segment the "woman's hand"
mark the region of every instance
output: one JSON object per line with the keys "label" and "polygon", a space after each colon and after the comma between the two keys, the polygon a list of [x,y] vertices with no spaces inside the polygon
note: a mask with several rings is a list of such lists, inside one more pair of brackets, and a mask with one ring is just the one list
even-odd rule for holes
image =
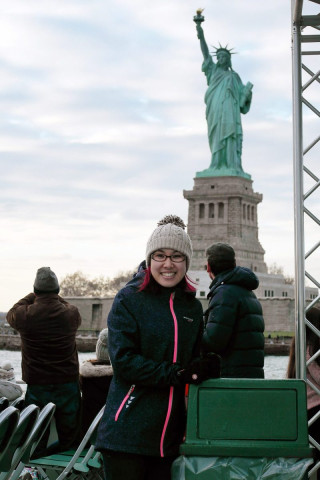
{"label": "woman's hand", "polygon": [[216,378],[220,377],[220,360],[219,356],[211,353],[202,358],[197,358],[192,361],[185,369],[178,370],[177,375],[183,383],[187,384],[199,384],[206,380],[210,378]]}

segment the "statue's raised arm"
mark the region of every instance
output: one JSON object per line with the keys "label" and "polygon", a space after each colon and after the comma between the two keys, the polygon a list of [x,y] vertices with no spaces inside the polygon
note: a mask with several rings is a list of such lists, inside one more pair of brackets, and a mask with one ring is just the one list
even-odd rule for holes
{"label": "statue's raised arm", "polygon": [[210,55],[209,51],[204,35],[203,27],[202,29],[201,23],[197,22],[196,25],[197,35],[200,41],[200,45],[204,60],[209,59],[207,58],[211,56]]}
{"label": "statue's raised arm", "polygon": [[202,70],[206,76],[208,87],[205,95],[206,111],[206,116],[208,127],[208,136],[211,153],[211,163],[209,169],[197,173],[197,176],[217,176],[229,175],[249,177],[243,170],[241,165],[242,143],[241,113],[246,114],[250,109],[253,85],[249,82],[244,86],[239,76],[232,68],[231,59],[232,51],[227,46],[215,48],[215,55],[218,62],[214,62],[208,48],[201,23],[205,20],[202,14],[203,9],[198,9],[193,19],[196,24],[196,28],[204,60],[202,66]]}

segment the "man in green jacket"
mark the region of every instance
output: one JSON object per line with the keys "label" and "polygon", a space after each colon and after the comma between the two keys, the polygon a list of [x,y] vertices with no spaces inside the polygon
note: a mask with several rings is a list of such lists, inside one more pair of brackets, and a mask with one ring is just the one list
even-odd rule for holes
{"label": "man in green jacket", "polygon": [[205,313],[205,329],[202,342],[202,349],[205,353],[212,352],[221,356],[221,377],[238,378],[264,378],[264,322],[261,305],[253,291],[259,286],[259,281],[255,274],[248,268],[236,266],[234,249],[230,245],[222,243],[216,243],[207,249],[207,270],[212,281],[209,294],[209,306]]}

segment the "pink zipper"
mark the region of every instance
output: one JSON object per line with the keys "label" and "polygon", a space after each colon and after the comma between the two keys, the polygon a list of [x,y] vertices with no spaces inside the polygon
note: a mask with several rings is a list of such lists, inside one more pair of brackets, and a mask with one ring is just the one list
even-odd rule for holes
{"label": "pink zipper", "polygon": [[129,390],[125,397],[124,398],[117,412],[116,413],[115,417],[115,421],[117,421],[120,414],[123,408],[123,407],[133,391],[134,391],[135,387],[135,385],[132,385]]}
{"label": "pink zipper", "polygon": [[[169,395],[168,408],[166,417],[161,437],[160,446],[160,457],[164,457],[163,445],[166,431],[170,417],[172,408],[174,387],[171,385]],[[172,293],[170,297],[170,310],[173,318],[174,324],[174,344],[173,363],[175,363],[177,359],[178,343],[178,325],[176,316],[174,311],[173,304],[174,293]]]}
{"label": "pink zipper", "polygon": [[174,293],[172,293],[170,299],[170,308],[174,321],[174,348],[173,363],[176,363],[177,359],[178,343],[178,325],[175,313],[173,307],[173,303]]}

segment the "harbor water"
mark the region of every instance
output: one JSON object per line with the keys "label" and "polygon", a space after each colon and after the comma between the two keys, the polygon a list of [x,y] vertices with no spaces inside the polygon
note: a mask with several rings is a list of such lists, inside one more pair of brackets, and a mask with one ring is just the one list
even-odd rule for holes
{"label": "harbor water", "polygon": [[[277,356],[271,355],[265,357],[265,378],[270,379],[283,379],[285,378],[288,361],[288,356]],[[21,352],[19,351],[0,350],[0,366],[3,362],[7,361],[11,362],[14,368],[16,380],[21,380]],[[79,354],[79,362],[81,363],[85,360],[95,358],[95,352],[84,352]]]}

